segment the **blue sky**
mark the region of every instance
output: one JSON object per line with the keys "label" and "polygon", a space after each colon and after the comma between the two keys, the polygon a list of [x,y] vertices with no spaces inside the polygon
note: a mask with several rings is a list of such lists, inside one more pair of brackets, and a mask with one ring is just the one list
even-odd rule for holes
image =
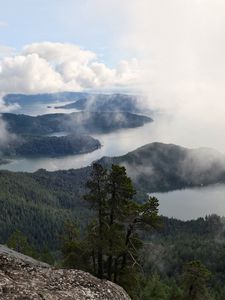
{"label": "blue sky", "polygon": [[[53,92],[68,90],[74,91],[87,89],[112,88],[121,89],[133,85],[137,78],[138,68],[134,55],[123,46],[123,36],[127,25],[126,18],[127,13],[124,4],[120,4],[119,0],[23,0],[17,1],[13,0],[1,1],[0,16],[0,93],[30,93]],[[6,47],[12,47],[13,51]]]}
{"label": "blue sky", "polygon": [[77,44],[85,48],[96,52],[102,59],[106,63],[111,66],[115,64],[118,60],[123,59],[125,54],[116,44],[123,25],[121,21],[120,9],[104,16],[104,8],[97,4],[102,1],[84,0],[22,0],[18,1],[12,0],[1,0],[0,20],[8,25],[0,27],[0,45],[4,45],[13,47],[19,50],[26,44],[43,41],[62,42],[67,42]]}

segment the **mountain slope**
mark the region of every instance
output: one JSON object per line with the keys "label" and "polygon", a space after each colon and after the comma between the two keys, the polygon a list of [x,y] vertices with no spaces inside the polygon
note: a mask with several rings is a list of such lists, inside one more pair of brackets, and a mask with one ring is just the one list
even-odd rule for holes
{"label": "mountain slope", "polygon": [[109,113],[87,112],[76,112],[78,113],[66,114],[50,114],[38,116],[34,117],[26,115],[19,115],[7,113],[1,115],[3,119],[7,124],[10,131],[16,134],[27,135],[44,135],[51,134],[57,132],[75,132],[81,134],[107,132],[111,132],[119,129],[126,128],[133,128],[141,126],[148,122],[152,122],[152,119],[148,117],[124,112],[119,113],[107,112]]}
{"label": "mountain slope", "polygon": [[144,111],[140,104],[140,97],[131,95],[121,94],[88,94],[90,95],[85,95],[76,101],[72,103],[67,104],[60,106],[56,106],[56,108],[73,109],[84,110],[88,111],[105,112],[113,111],[116,112],[120,111],[123,112],[140,113]]}
{"label": "mountain slope", "polygon": [[118,164],[125,166],[129,175],[135,183],[137,189],[146,192],[153,192],[166,191],[189,187],[207,185],[220,182],[225,182],[225,156],[215,150],[206,148],[190,149],[171,144],[155,143],[151,143],[135,150],[123,156],[111,158],[107,157],[102,158],[100,162],[105,165]]}
{"label": "mountain slope", "polygon": [[78,154],[91,152],[101,147],[100,142],[90,136],[77,134],[70,134],[72,135],[56,137],[58,136],[20,136],[13,140],[9,142],[8,146],[1,150],[1,155],[8,158],[29,157],[57,157],[61,156]]}
{"label": "mountain slope", "polygon": [[[44,170],[40,170],[34,173],[16,173],[5,171],[0,171],[0,242],[4,244],[11,234],[17,229],[21,230],[35,246],[44,247],[45,243],[52,249],[57,249],[60,242],[60,236],[63,232],[63,226],[66,220],[77,220],[81,225],[87,223],[92,213],[88,208],[87,203],[82,199],[85,192],[85,184],[90,175],[91,167],[81,168],[83,169],[49,172]],[[221,182],[225,183],[225,156],[214,150],[206,149],[189,149],[177,146],[158,143],[152,143],[129,153],[123,156],[115,158],[103,158],[99,162],[109,167],[113,163],[125,165],[129,176],[133,179],[134,184],[138,192],[137,197],[137,201],[142,201],[146,198],[146,193],[166,191],[189,187],[207,185]]]}

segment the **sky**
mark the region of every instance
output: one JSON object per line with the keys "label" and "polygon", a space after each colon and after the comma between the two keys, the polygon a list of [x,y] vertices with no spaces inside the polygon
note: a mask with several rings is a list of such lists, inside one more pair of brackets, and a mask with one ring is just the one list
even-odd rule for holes
{"label": "sky", "polygon": [[120,37],[123,30],[126,17],[125,11],[118,1],[88,0],[69,0],[31,1],[23,0],[18,2],[10,0],[6,1],[1,1],[0,22],[0,89],[2,93],[34,93],[68,91],[77,91],[87,89],[99,89],[124,88],[131,87],[138,80],[138,61],[132,55],[132,51],[127,51],[120,46]]}
{"label": "sky", "polygon": [[[0,0],[1,7],[0,14],[0,90],[2,94],[13,92],[31,93],[54,92],[65,90],[106,89],[136,88],[147,96],[146,105],[153,109],[165,111],[171,114],[170,129],[174,127],[174,134],[184,134],[204,145],[208,145],[207,141],[211,140],[225,151],[225,142],[223,142],[223,134],[225,127],[225,0],[219,0],[98,0],[12,0],[4,1]],[[175,130],[178,126],[180,131]]]}
{"label": "sky", "polygon": [[[0,21],[1,34],[0,35],[0,44],[15,48],[18,52],[25,45],[29,43],[46,41],[77,44],[89,50],[98,53],[111,67],[119,60],[123,59],[123,54],[121,49],[117,47],[115,41],[119,38],[121,27],[123,24],[123,11],[117,5],[113,5],[113,1],[77,0],[23,0],[19,1],[11,0],[1,0]],[[113,7],[110,13],[110,7]],[[119,2],[115,1],[116,4]]]}

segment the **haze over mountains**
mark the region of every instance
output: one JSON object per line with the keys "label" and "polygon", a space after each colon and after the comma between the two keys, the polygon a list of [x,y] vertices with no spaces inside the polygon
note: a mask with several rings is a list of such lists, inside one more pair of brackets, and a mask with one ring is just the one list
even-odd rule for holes
{"label": "haze over mountains", "polygon": [[[91,167],[86,167],[81,169],[61,170],[54,172],[48,172],[44,170],[40,170],[34,173],[19,173],[4,171],[0,171],[0,201],[2,212],[0,215],[1,233],[1,237],[0,242],[4,242],[15,229],[19,228],[28,235],[34,244],[44,245],[46,243],[56,248],[59,242],[57,238],[61,231],[63,222],[67,219],[72,219],[77,217],[81,226],[88,221],[88,217],[91,213],[83,199],[83,195],[85,192],[85,183],[88,179],[91,171]],[[103,158],[98,162],[108,167],[113,163],[121,164],[126,166],[128,174],[132,178],[137,191],[136,201],[143,202],[146,198],[146,193],[160,192],[189,187],[193,187],[218,183],[225,183],[225,156],[213,150],[207,149],[190,149],[168,144],[152,143],[129,153],[121,157],[111,158]]]}
{"label": "haze over mountains", "polygon": [[[60,300],[76,298],[76,286],[80,284],[81,300],[95,299],[114,300],[115,296],[105,280],[112,281],[122,286],[133,300],[225,300],[225,294],[225,118],[225,41],[225,1],[199,0],[134,0],[130,1],[108,0],[47,1],[10,0],[1,2],[0,19],[0,260],[0,299],[13,300],[18,298]],[[1,255],[2,244],[32,257],[64,269],[45,270]],[[93,281],[82,272],[86,271],[100,278]],[[83,271],[69,271],[63,268],[75,269]]]}
{"label": "haze over mountains", "polygon": [[142,116],[124,112],[112,113],[114,112],[75,112],[77,113],[65,114],[51,114],[43,115],[35,117],[24,115],[18,115],[6,113],[2,115],[2,119],[8,124],[8,128],[10,132],[17,134],[28,134],[32,135],[34,134],[38,135],[51,134],[57,132],[68,132],[87,133],[110,132],[123,128],[132,128],[144,125],[145,123],[152,122],[152,119],[150,117]]}
{"label": "haze over mountains", "polygon": [[136,95],[120,94],[104,94],[81,92],[65,92],[63,93],[37,94],[38,95],[11,94],[6,95],[3,99],[7,105],[11,105],[16,104],[23,106],[41,103],[45,104],[49,104],[49,106],[52,102],[54,106],[58,101],[63,102],[71,102],[62,106],[56,105],[55,107],[59,109],[60,108],[70,109],[74,108],[78,110],[86,110],[94,112],[105,112],[114,111],[138,113],[143,112],[147,113],[147,108],[144,104],[144,97]]}

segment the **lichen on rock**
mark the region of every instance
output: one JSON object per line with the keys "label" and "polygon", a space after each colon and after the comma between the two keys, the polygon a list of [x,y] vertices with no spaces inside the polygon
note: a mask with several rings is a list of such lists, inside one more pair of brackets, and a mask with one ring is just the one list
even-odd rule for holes
{"label": "lichen on rock", "polygon": [[29,257],[12,255],[0,251],[0,299],[9,300],[80,300],[99,300],[130,300],[130,298],[124,290],[119,286],[106,280],[101,280],[88,273],[78,270],[55,269],[46,264],[42,264],[29,259]]}

